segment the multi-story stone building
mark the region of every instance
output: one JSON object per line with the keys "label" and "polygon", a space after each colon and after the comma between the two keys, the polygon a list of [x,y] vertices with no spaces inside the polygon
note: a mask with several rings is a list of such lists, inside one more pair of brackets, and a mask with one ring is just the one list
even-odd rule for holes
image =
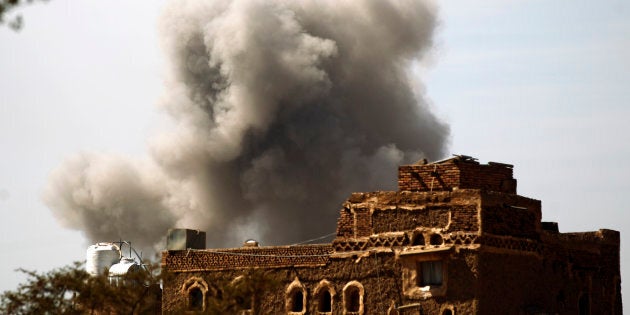
{"label": "multi-story stone building", "polygon": [[220,295],[220,289],[214,285],[224,279],[237,279],[248,268],[267,270],[278,277],[280,284],[248,305],[246,313],[271,314],[588,314],[622,314],[619,256],[620,232],[604,229],[594,232],[560,233],[556,222],[541,222],[541,202],[537,200],[517,195],[512,165],[491,162],[482,165],[468,155],[455,157],[432,163],[423,162],[399,167],[398,182],[399,190],[352,194],[343,205],[338,221],[336,238],[330,244],[260,247],[252,241],[240,248],[220,249],[196,249],[183,244],[163,253],[162,266],[174,276],[164,283],[163,309],[166,314],[175,310],[204,311],[208,298]]}

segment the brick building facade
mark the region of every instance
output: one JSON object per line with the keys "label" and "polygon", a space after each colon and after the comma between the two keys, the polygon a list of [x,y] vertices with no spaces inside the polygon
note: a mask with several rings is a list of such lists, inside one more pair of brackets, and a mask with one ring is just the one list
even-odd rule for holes
{"label": "brick building facade", "polygon": [[240,248],[167,250],[162,254],[162,267],[174,276],[164,283],[163,310],[166,315],[186,308],[193,312],[203,312],[208,298],[221,290],[215,284],[226,279],[236,279],[248,268],[268,270],[281,279],[278,288],[262,294],[244,313],[257,314],[517,314],[622,314],[619,255],[619,232],[605,229],[593,232],[559,233],[557,222],[541,222],[541,201],[517,195],[512,165],[491,162],[483,164],[468,156],[457,156],[437,162],[400,166],[398,177],[399,190],[395,192],[354,193],[343,204],[338,221],[336,238],[330,244],[258,247],[254,242]]}

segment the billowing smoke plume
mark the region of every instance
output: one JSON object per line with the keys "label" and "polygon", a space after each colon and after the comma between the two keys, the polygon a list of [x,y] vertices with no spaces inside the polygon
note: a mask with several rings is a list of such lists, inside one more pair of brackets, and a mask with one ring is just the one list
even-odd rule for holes
{"label": "billowing smoke plume", "polygon": [[448,128],[430,113],[425,100],[413,85],[409,72],[411,63],[421,59],[430,47],[435,24],[434,7],[424,1],[251,0],[235,1],[195,1],[175,1],[165,9],[161,24],[165,48],[171,61],[168,81],[162,105],[175,121],[175,129],[157,137],[151,146],[150,161],[130,161],[116,157],[84,154],[70,159],[53,174],[45,199],[61,222],[71,228],[83,230],[90,240],[130,239],[140,245],[149,246],[158,242],[169,227],[188,227],[207,231],[210,246],[237,246],[246,238],[254,237],[266,244],[288,243],[333,232],[341,202],[353,191],[396,189],[396,166],[425,157],[433,159],[443,156]]}

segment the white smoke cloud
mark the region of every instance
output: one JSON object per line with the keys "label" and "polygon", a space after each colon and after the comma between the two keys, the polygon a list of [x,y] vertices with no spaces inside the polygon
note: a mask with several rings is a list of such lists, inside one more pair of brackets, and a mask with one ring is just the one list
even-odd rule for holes
{"label": "white smoke cloud", "polygon": [[84,231],[91,240],[130,238],[144,245],[156,244],[170,226],[207,230],[211,246],[234,246],[252,236],[267,244],[294,242],[334,231],[340,202],[352,191],[395,188],[396,166],[424,157],[435,159],[443,156],[449,129],[429,111],[423,96],[414,93],[409,68],[412,62],[420,60],[431,46],[436,17],[434,6],[426,1],[398,1],[266,0],[216,1],[173,1],[164,11],[161,22],[164,47],[171,63],[165,94],[160,105],[173,119],[176,127],[156,137],[149,149],[151,161],[142,163],[101,155],[84,155],[69,160],[52,175],[45,199],[64,226]]}

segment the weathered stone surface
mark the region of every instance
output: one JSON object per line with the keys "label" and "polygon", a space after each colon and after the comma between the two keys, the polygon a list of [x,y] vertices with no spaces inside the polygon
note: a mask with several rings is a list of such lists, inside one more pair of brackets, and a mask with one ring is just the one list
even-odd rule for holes
{"label": "weathered stone surface", "polygon": [[[605,229],[593,232],[573,233],[559,233],[553,224],[546,223],[543,230],[540,201],[517,195],[511,165],[496,163],[482,165],[467,157],[458,157],[433,164],[401,166],[399,170],[399,192],[353,193],[340,210],[337,228],[337,236],[332,244],[197,250],[164,252],[162,262],[164,268],[174,274],[174,278],[164,283],[164,313],[186,308],[188,296],[184,284],[191,279],[203,279],[209,286],[238,277],[245,268],[262,268],[273,271],[283,282],[282,288],[265,294],[255,312],[261,314],[576,314],[622,314],[619,260],[619,232]],[[361,308],[354,312],[346,311],[345,287],[361,285]],[[291,312],[290,286],[299,283],[306,297],[303,312]],[[332,293],[332,308],[330,312],[319,313],[320,293],[323,283]]]}

